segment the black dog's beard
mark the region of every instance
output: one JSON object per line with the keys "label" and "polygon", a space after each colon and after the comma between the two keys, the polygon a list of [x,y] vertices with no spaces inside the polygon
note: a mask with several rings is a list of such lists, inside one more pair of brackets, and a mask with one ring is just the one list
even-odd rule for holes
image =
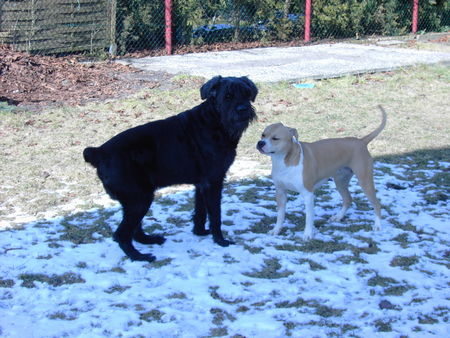
{"label": "black dog's beard", "polygon": [[244,113],[240,112],[240,113],[235,112],[231,113],[228,121],[224,121],[224,125],[229,136],[233,140],[238,142],[240,139],[243,133],[248,127],[250,123],[257,119],[257,117],[253,105],[248,111]]}

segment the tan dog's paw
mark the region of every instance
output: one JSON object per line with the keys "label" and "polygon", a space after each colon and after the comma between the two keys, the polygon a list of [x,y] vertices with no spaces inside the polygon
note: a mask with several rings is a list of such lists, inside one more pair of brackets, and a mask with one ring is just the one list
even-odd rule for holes
{"label": "tan dog's paw", "polygon": [[303,240],[305,240],[305,241],[313,239],[316,232],[317,231],[315,227],[310,227],[312,228],[305,228],[305,230],[303,236]]}
{"label": "tan dog's paw", "polygon": [[332,222],[340,222],[342,219],[344,217],[339,214],[337,214],[332,216],[331,216],[329,220]]}
{"label": "tan dog's paw", "polygon": [[341,221],[344,217],[348,208],[348,207],[343,206],[340,211],[334,215],[335,216],[330,217],[330,221],[335,222],[341,222]]}
{"label": "tan dog's paw", "polygon": [[381,221],[378,217],[377,219],[376,217],[375,222],[373,226],[373,230],[378,231],[380,231],[382,227],[381,225]]}
{"label": "tan dog's paw", "polygon": [[279,235],[279,234],[281,230],[280,228],[276,228],[276,227],[270,231],[269,230],[269,234],[274,236]]}

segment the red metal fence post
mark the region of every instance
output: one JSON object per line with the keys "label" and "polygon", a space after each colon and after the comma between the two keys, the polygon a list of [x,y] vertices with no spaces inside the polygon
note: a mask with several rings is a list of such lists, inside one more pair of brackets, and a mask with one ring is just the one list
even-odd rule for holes
{"label": "red metal fence post", "polygon": [[305,0],[305,29],[304,38],[305,42],[309,42],[310,40],[310,32],[311,14],[311,0]]}
{"label": "red metal fence post", "polygon": [[419,0],[413,0],[413,4],[412,23],[412,32],[413,34],[417,33],[418,23],[418,18],[419,4]]}
{"label": "red metal fence post", "polygon": [[171,53],[172,55],[172,0],[165,0],[165,43],[166,53],[170,55]]}

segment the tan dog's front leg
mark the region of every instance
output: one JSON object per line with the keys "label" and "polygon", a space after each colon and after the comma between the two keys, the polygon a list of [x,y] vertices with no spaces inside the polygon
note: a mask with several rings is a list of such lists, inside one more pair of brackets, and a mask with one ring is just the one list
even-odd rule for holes
{"label": "tan dog's front leg", "polygon": [[316,230],[314,226],[314,194],[313,192],[305,191],[303,194],[305,205],[305,212],[306,216],[304,234],[302,239],[307,240],[312,239]]}
{"label": "tan dog's front leg", "polygon": [[274,228],[271,232],[272,235],[278,235],[281,230],[282,227],[285,219],[285,212],[287,200],[287,195],[286,190],[277,186],[276,187],[276,191],[277,213],[277,222]]}

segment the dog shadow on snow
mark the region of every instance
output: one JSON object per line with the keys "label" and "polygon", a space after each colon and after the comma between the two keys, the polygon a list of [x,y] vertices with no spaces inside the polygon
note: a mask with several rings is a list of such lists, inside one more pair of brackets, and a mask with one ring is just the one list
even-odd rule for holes
{"label": "dog shadow on snow", "polygon": [[[415,190],[421,200],[415,200],[413,205],[403,212],[417,212],[418,206],[428,210],[435,208],[435,213],[447,205],[450,188],[450,163],[446,162],[450,157],[450,149],[422,150],[405,154],[375,158],[375,182],[377,193],[382,205],[384,222],[382,232],[389,231],[390,226],[406,230],[411,228],[397,221],[397,216],[391,207],[409,191]],[[226,181],[222,195],[222,219],[224,234],[237,243],[233,245],[248,247],[249,235],[269,240],[274,236],[269,234],[276,221],[275,189],[269,176]],[[361,230],[370,232],[373,212],[361,189],[353,178],[350,190],[354,198],[350,213],[340,222],[332,222],[328,219],[339,209],[341,201],[332,182],[325,183],[315,194],[316,222],[318,236],[307,244],[301,237],[305,222],[303,201],[301,195],[296,193],[289,194],[285,229],[276,237],[280,240],[288,239],[302,245],[322,245],[326,235],[335,242],[343,241],[342,232],[351,235]],[[59,241],[69,241],[75,246],[112,240],[112,235],[121,219],[121,208],[116,206],[76,212],[53,219],[38,221],[21,225],[25,229],[29,226],[46,229],[48,246],[55,247]],[[143,219],[143,228],[147,233],[165,236],[169,241],[182,242],[186,241],[193,246],[204,239],[192,233],[192,217],[194,206],[194,188],[177,192],[157,195],[151,209]],[[144,250],[162,254],[165,248],[158,245],[149,245]],[[121,253],[120,249],[112,244],[111,249]],[[334,236],[334,231],[339,231],[340,236]]]}

